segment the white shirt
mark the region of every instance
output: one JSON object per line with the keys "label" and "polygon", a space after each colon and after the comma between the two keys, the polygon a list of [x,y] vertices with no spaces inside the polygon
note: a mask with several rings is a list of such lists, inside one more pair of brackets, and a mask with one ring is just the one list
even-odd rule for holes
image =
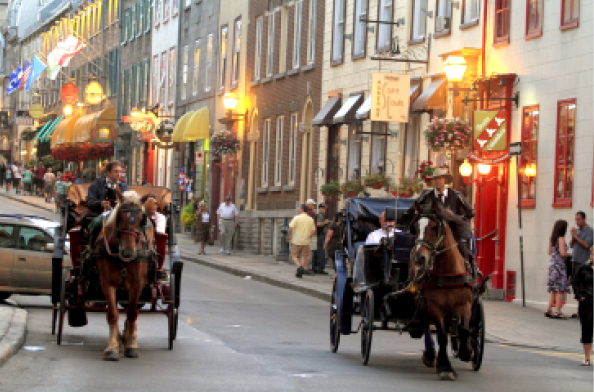
{"label": "white shirt", "polygon": [[158,212],[155,212],[154,214],[150,216],[154,221],[155,223],[157,233],[161,233],[165,234],[166,232],[167,219],[164,215]]}
{"label": "white shirt", "polygon": [[[445,200],[448,196],[448,188],[446,187],[442,193],[444,199],[440,200],[442,203],[443,204]],[[434,187],[434,192],[435,196],[438,200],[440,199],[439,196],[439,192]]]}
{"label": "white shirt", "polygon": [[367,245],[379,244],[382,238],[387,237],[385,236],[392,237],[393,237],[394,232],[401,232],[401,230],[394,228],[389,234],[384,230],[381,228],[370,233],[367,237],[365,243]]}
{"label": "white shirt", "polygon": [[231,203],[228,207],[226,203],[222,203],[218,209],[217,212],[222,219],[234,219],[237,214],[238,216],[238,212],[234,204]]}
{"label": "white shirt", "polygon": [[200,214],[201,218],[201,222],[204,223],[208,223],[210,221],[210,217],[208,212],[204,212]]}

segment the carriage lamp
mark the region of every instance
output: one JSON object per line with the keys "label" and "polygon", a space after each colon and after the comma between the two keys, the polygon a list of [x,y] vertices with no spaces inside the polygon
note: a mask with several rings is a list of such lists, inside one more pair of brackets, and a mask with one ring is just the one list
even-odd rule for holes
{"label": "carriage lamp", "polygon": [[469,177],[472,173],[472,163],[471,165],[468,161],[468,159],[465,159],[463,163],[460,165],[459,169],[459,173],[464,177]]}
{"label": "carriage lamp", "polygon": [[462,81],[465,72],[467,67],[467,64],[463,56],[449,56],[446,61],[444,66],[448,82],[458,82]]}
{"label": "carriage lamp", "polygon": [[535,177],[536,175],[536,165],[535,163],[531,163],[525,166],[524,174],[528,177]]}
{"label": "carriage lamp", "polygon": [[238,98],[236,94],[234,93],[226,93],[223,98],[223,100],[224,106],[227,111],[234,111],[238,103]]}
{"label": "carriage lamp", "polygon": [[71,105],[66,105],[63,110],[65,116],[69,116],[72,115],[73,109]]}
{"label": "carriage lamp", "polygon": [[486,175],[490,173],[491,169],[491,165],[487,164],[483,164],[479,163],[478,166],[478,170],[479,174],[484,175]]}

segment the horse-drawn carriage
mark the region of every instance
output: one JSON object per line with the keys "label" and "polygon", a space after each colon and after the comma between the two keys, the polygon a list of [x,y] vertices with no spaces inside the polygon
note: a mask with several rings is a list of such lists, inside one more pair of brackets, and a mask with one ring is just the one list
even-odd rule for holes
{"label": "horse-drawn carriage", "polygon": [[[117,313],[124,312],[128,314],[128,321],[132,318],[132,326],[127,339],[134,341],[134,347],[126,347],[126,356],[137,356],[135,341],[135,322],[138,312],[162,313],[168,317],[168,343],[171,350],[177,332],[181,277],[184,264],[179,261],[174,228],[176,207],[172,202],[171,192],[165,187],[131,186],[129,192],[123,192],[129,199],[121,198],[119,204],[112,212],[114,219],[113,240],[116,244],[110,245],[105,232],[109,217],[103,218],[101,232],[98,240],[91,243],[87,230],[91,219],[85,205],[89,184],[77,184],[70,187],[67,200],[62,208],[62,236],[57,236],[52,264],[52,299],[53,309],[52,334],[56,333],[57,322],[57,344],[61,345],[65,316],[72,327],[80,327],[87,324],[87,312],[107,312],[110,328],[117,327]],[[142,203],[150,196],[159,212],[167,218],[166,233],[157,232],[145,213]],[[110,340],[115,332],[118,352],[108,358],[117,361],[128,326],[126,323],[124,335],[110,329]],[[70,266],[64,259],[64,244],[68,237],[70,242]],[[105,294],[109,281],[115,279],[116,284],[112,284],[113,294],[106,298]],[[123,237],[129,237],[129,243],[135,248],[126,254]],[[105,245],[102,253],[97,250]],[[163,267],[168,260],[168,268]]]}
{"label": "horse-drawn carriage", "polygon": [[[433,328],[439,330],[440,325],[450,337],[454,356],[459,356],[461,344],[460,334],[465,324],[470,337],[463,336],[462,342],[468,342],[472,352],[465,355],[464,361],[470,361],[474,370],[480,370],[483,356],[485,331],[484,311],[481,297],[484,292],[484,282],[478,285],[466,278],[462,280],[463,273],[453,274],[444,273],[442,277],[433,277],[433,269],[437,270],[437,260],[417,260],[415,253],[418,246],[432,247],[432,258],[443,256],[457,245],[447,243],[448,238],[428,243],[429,238],[420,239],[418,223],[415,230],[410,230],[423,214],[421,210],[415,219],[411,212],[415,211],[416,203],[414,199],[374,198],[350,198],[346,203],[343,218],[345,230],[343,241],[344,250],[336,252],[336,274],[333,285],[330,316],[330,341],[332,353],[338,350],[341,335],[349,335],[361,331],[361,356],[363,364],[368,363],[374,330],[393,330],[401,333],[406,332],[413,338],[418,339]],[[471,315],[466,322],[455,315],[446,315],[445,324],[437,322],[428,308],[426,297],[437,289],[452,292],[456,290],[468,291],[468,299]],[[365,239],[369,231],[380,227],[380,216],[384,212],[387,221],[395,221],[397,230],[393,237],[383,239],[380,244],[364,245]],[[443,377],[439,371],[440,359],[438,355],[438,372],[443,379],[455,377],[444,350],[441,354],[442,367],[452,371]],[[361,315],[357,327],[353,328],[353,315]],[[444,341],[439,338],[440,348]],[[441,228],[442,223],[434,224]],[[445,237],[446,230],[444,225],[443,232]],[[357,252],[363,253],[357,258]]]}

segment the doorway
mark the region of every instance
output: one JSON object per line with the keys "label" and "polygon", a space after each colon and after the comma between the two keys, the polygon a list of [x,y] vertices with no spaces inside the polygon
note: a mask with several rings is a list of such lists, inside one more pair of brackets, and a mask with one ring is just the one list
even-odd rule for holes
{"label": "doorway", "polygon": [[[328,126],[328,140],[326,158],[327,156],[326,169],[326,183],[340,180],[340,145],[339,138],[340,126],[338,125]],[[338,211],[338,201],[329,201],[327,207],[327,217],[333,217]]]}

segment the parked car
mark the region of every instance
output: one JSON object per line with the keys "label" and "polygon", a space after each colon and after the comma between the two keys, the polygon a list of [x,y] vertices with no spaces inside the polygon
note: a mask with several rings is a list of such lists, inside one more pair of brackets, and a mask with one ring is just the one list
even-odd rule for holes
{"label": "parked car", "polygon": [[[59,222],[37,216],[0,214],[0,300],[4,300],[14,293],[38,295],[50,295],[52,284],[52,259],[54,248],[54,240]],[[70,248],[66,242],[66,249]]]}

